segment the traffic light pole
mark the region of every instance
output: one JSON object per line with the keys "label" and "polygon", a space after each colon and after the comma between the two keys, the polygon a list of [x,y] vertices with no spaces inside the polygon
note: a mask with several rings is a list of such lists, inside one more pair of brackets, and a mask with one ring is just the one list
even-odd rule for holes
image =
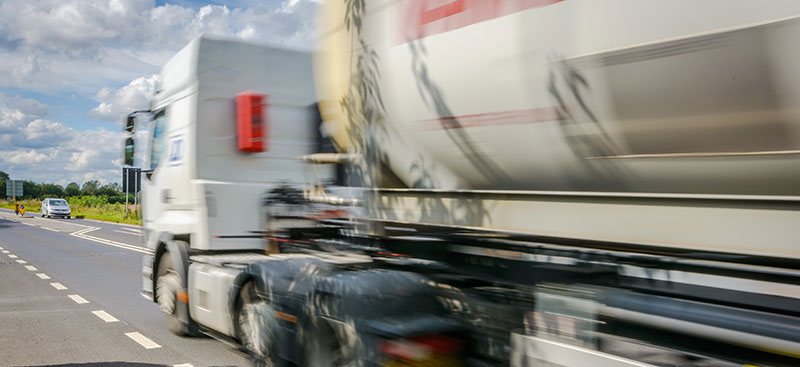
{"label": "traffic light pole", "polygon": [[134,179],[134,208],[138,216],[138,206],[137,208],[138,200],[138,193],[139,189],[138,185],[139,181],[138,177],[139,173],[138,168],[136,172],[135,170]]}
{"label": "traffic light pole", "polygon": [[130,170],[125,168],[124,173],[125,171],[125,176],[124,178],[126,199],[125,204],[125,219],[129,218],[128,217],[128,196],[129,188],[127,184],[129,181],[128,182],[128,177]]}

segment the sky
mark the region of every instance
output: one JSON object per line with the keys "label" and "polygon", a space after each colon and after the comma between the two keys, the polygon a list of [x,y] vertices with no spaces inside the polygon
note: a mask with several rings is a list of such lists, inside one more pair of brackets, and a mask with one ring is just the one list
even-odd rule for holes
{"label": "sky", "polygon": [[121,181],[122,124],[128,112],[149,108],[149,98],[156,86],[161,66],[191,40],[203,33],[228,38],[237,38],[256,43],[278,45],[307,50],[313,47],[313,23],[317,0],[260,0],[207,1],[185,0],[166,1],[140,0],[0,0],[0,170],[10,174],[12,179],[61,184],[99,180],[103,184]]}

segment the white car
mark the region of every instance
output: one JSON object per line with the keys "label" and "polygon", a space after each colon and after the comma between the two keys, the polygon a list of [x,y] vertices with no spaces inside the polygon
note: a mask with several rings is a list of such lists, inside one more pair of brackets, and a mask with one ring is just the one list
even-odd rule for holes
{"label": "white car", "polygon": [[59,216],[67,218],[71,218],[71,209],[68,203],[64,199],[56,198],[47,198],[43,200],[41,208],[41,216],[49,218],[55,216]]}

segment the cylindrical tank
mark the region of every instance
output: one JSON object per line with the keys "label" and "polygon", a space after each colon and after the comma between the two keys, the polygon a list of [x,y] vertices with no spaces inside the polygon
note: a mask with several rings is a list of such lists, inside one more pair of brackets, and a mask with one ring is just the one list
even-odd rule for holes
{"label": "cylindrical tank", "polygon": [[753,0],[679,0],[655,2],[632,0],[383,0],[355,1],[331,0],[321,6],[319,48],[314,62],[321,110],[328,132],[343,150],[361,153],[384,168],[373,173],[405,187],[445,189],[592,191],[772,195],[799,195],[800,187],[800,64],[800,1],[771,1],[769,6]]}

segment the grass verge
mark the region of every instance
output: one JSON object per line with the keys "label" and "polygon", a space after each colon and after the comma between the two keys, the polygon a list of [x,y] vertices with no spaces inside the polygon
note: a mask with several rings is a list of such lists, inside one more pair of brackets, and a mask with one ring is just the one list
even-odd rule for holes
{"label": "grass verge", "polygon": [[[85,197],[66,198],[69,203],[72,211],[72,216],[117,223],[123,223],[141,225],[141,220],[133,205],[129,205],[129,216],[125,219],[125,205],[122,203],[111,203],[94,200],[86,200]],[[15,202],[25,206],[27,212],[39,212],[42,201],[37,199],[28,199],[24,200],[18,200]],[[0,200],[0,208],[14,209],[14,202],[7,200]]]}

